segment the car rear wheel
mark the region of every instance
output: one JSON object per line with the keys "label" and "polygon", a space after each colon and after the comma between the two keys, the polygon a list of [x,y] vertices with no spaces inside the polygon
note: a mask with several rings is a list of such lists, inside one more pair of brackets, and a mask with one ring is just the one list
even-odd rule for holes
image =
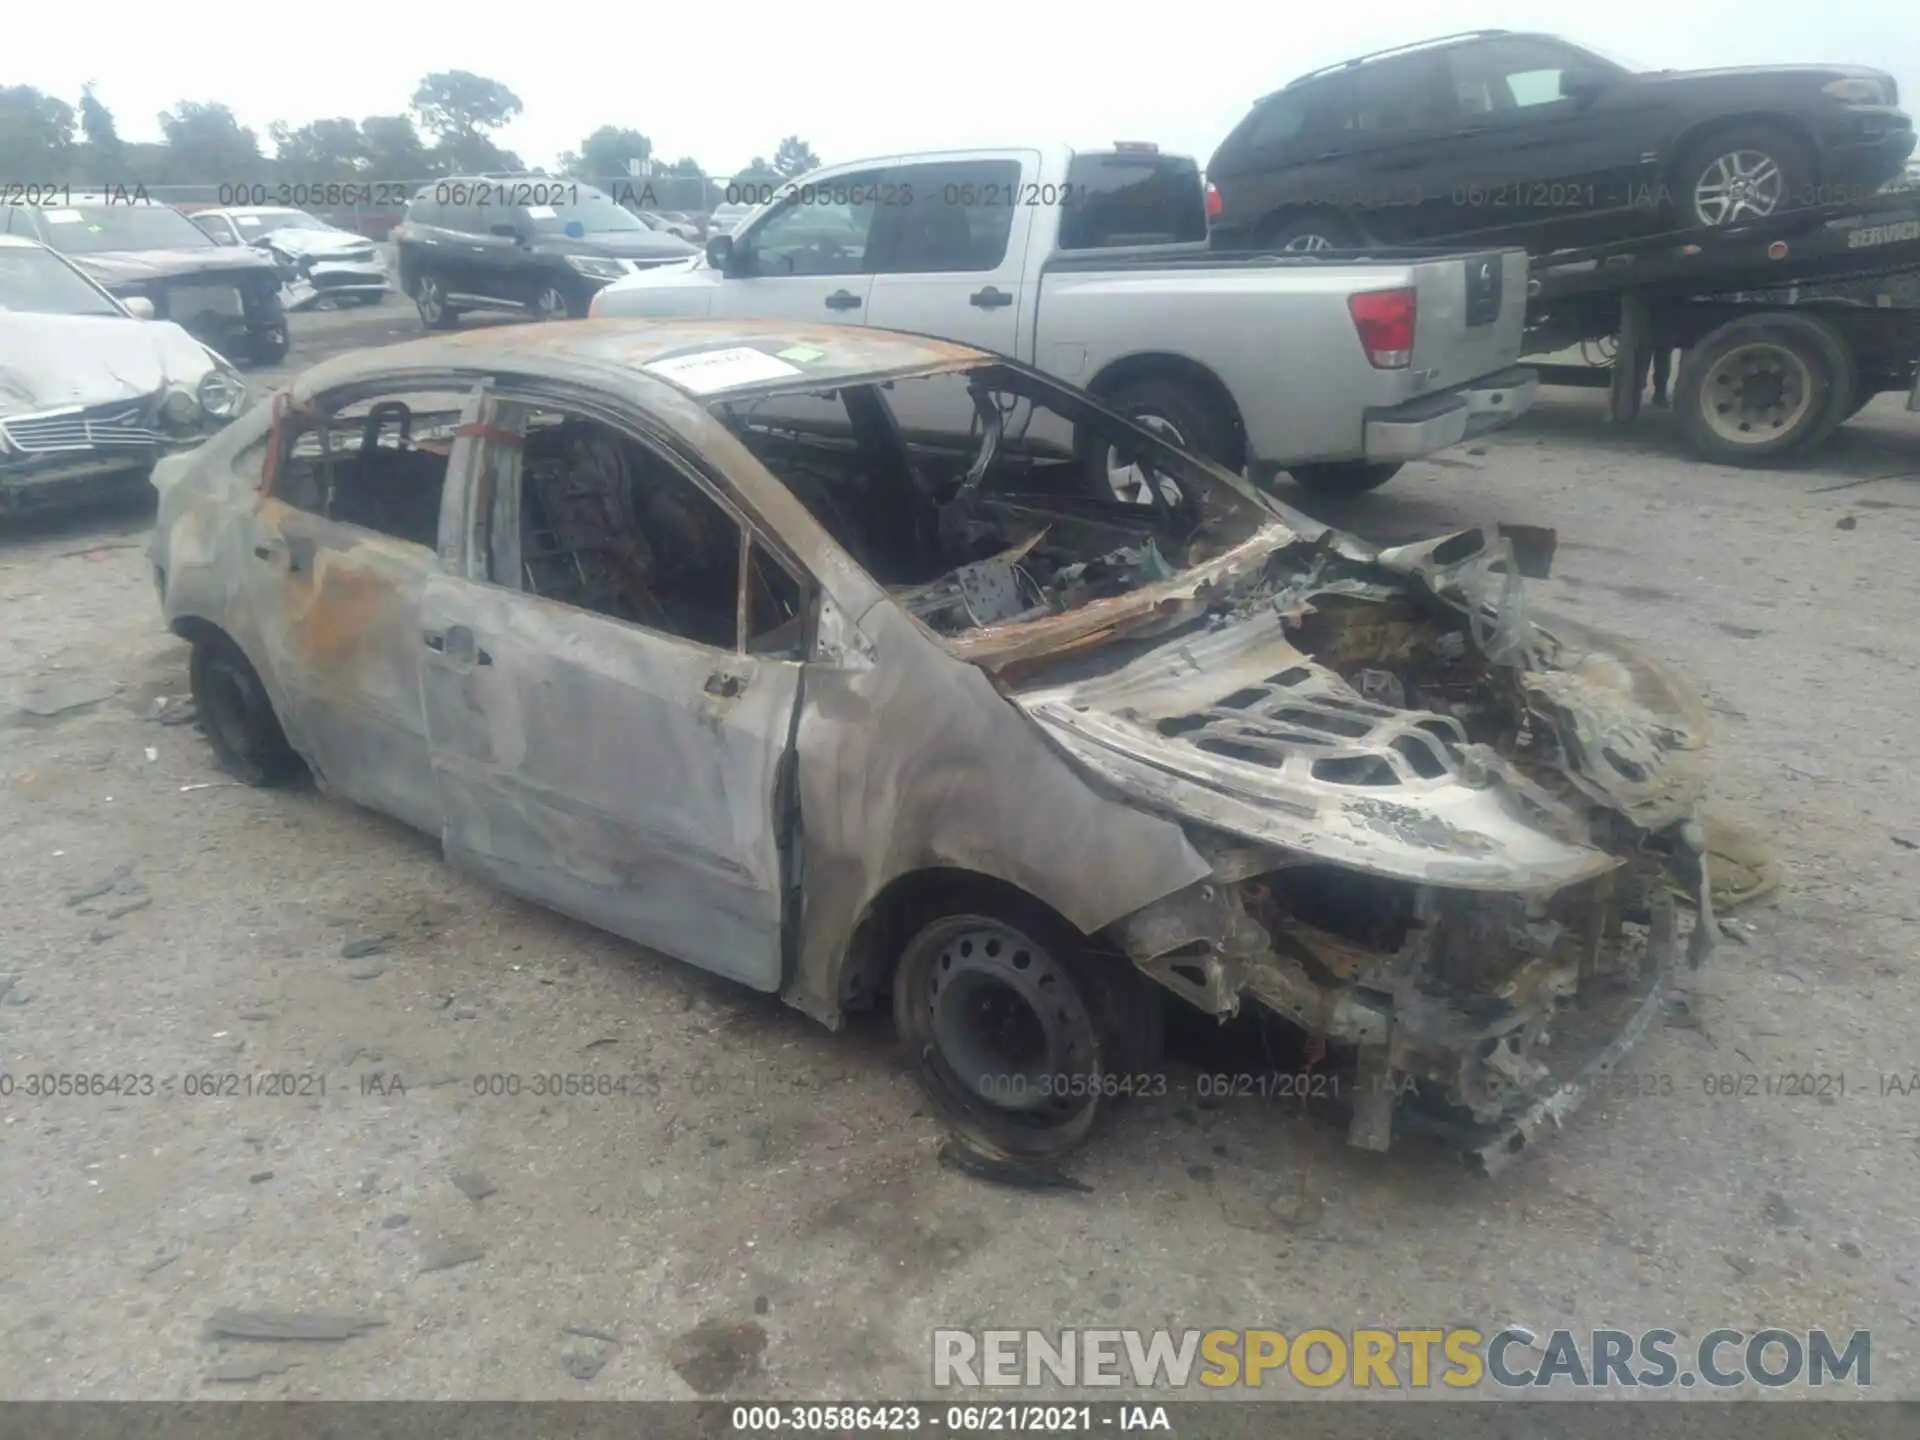
{"label": "car rear wheel", "polygon": [[1348,461],[1305,464],[1291,467],[1288,472],[1297,485],[1315,495],[1333,498],[1358,495],[1378,488],[1393,478],[1402,467],[1401,462],[1379,462]]}
{"label": "car rear wheel", "polygon": [[269,365],[277,363],[285,358],[290,350],[290,337],[284,322],[253,333],[249,338],[249,356],[255,363]]}
{"label": "car rear wheel", "polygon": [[220,767],[249,785],[267,787],[288,783],[299,776],[303,764],[287,740],[260,677],[236,644],[225,635],[213,634],[195,642],[190,663],[191,691],[199,718]]}
{"label": "car rear wheel", "polygon": [[922,923],[902,950],[892,981],[896,1027],[918,1079],[941,1115],[975,1148],[1017,1159],[1044,1159],[1063,1155],[1088,1137],[1122,1078],[1154,1063],[1158,993],[1124,957],[1091,955],[1083,938],[1041,906],[982,895]]}
{"label": "car rear wheel", "polygon": [[1352,227],[1335,216],[1318,214],[1298,217],[1279,223],[1266,232],[1261,242],[1262,249],[1284,253],[1303,253],[1329,249],[1347,249],[1359,247],[1362,242]]}
{"label": "car rear wheel", "polygon": [[438,276],[426,271],[416,278],[413,298],[425,328],[436,330],[452,328],[458,322],[459,312],[447,302],[445,290]]}
{"label": "car rear wheel", "polygon": [[[1196,385],[1169,377],[1124,382],[1105,397],[1108,406],[1176,446],[1231,470],[1239,467],[1234,421],[1218,401]],[[1101,497],[1147,503],[1151,498],[1139,465],[1127,461],[1116,448],[1102,445],[1091,451],[1082,447],[1089,474],[1089,492]],[[1175,480],[1162,476],[1161,492],[1170,504],[1179,507],[1184,499]]]}
{"label": "car rear wheel", "polygon": [[1683,432],[1696,451],[1712,461],[1742,466],[1764,466],[1778,463],[1819,445],[1853,411],[1856,385],[1850,353],[1843,339],[1829,324],[1809,316],[1778,313],[1738,318],[1712,332],[1683,357],[1674,394],[1674,409]]}
{"label": "car rear wheel", "polygon": [[1715,227],[1748,223],[1787,211],[1808,187],[1812,169],[1802,144],[1781,130],[1767,125],[1740,125],[1713,134],[1689,150],[1679,169],[1678,203],[1682,224],[1689,227]]}

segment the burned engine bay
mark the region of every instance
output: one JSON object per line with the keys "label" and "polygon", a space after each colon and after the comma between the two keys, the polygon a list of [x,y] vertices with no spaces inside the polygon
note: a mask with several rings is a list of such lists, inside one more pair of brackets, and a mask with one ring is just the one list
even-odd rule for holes
{"label": "burned engine bay", "polygon": [[1211,880],[1149,906],[1115,927],[1115,948],[1203,1013],[1229,1018],[1247,1001],[1343,1051],[1353,1068],[1351,1142],[1384,1150],[1397,1122],[1440,1132],[1489,1173],[1571,1112],[1657,1017],[1683,929],[1676,891],[1695,911],[1687,954],[1699,964],[1713,935],[1700,799],[1706,723],[1697,701],[1655,664],[1577,626],[1534,620],[1521,587],[1522,565],[1538,574],[1550,534],[1472,532],[1382,552],[1329,531],[1245,546],[1188,578],[1082,610],[1050,659],[1027,638],[978,631],[981,661],[1015,682],[1015,701],[1095,775],[1182,822],[1215,871]]}

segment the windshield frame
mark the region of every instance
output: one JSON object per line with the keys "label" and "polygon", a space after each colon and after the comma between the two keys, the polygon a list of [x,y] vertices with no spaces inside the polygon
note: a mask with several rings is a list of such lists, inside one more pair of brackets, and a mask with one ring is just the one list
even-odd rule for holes
{"label": "windshield frame", "polygon": [[118,300],[57,251],[42,245],[35,244],[20,246],[10,245],[0,246],[0,272],[7,270],[12,256],[33,256],[42,264],[65,272],[72,282],[98,303],[98,309],[21,309],[7,304],[4,283],[0,283],[0,316],[19,314],[35,314],[98,318],[134,319]]}
{"label": "windshield frame", "polygon": [[[156,250],[220,249],[216,242],[181,212],[168,206],[151,202],[116,204],[79,200],[71,204],[39,207],[36,217],[41,236],[49,247],[65,255],[88,255]],[[73,246],[61,241],[77,239],[84,234],[103,233],[96,223],[103,217],[114,217],[142,212],[165,213],[179,223],[180,239],[170,243],[163,236],[157,244],[121,236],[114,236],[116,243]],[[80,219],[55,221],[48,217],[76,212]]]}

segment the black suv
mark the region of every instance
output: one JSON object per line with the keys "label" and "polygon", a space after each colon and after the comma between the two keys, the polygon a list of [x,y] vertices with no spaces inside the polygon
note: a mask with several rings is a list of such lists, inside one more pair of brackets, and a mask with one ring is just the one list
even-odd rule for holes
{"label": "black suv", "polygon": [[654,231],[613,195],[577,181],[539,177],[477,177],[441,179],[416,194],[390,238],[397,246],[400,280],[429,329],[448,328],[468,310],[504,311],[555,320],[583,316],[594,293],[625,274],[693,256],[697,248],[670,234]]}
{"label": "black suv", "polygon": [[37,240],[64,255],[120,300],[144,299],[152,305],[155,318],[171,320],[230,360],[271,364],[285,358],[290,346],[279,275],[272,260],[257,250],[221,248],[180,212],[146,197],[119,191],[96,194],[62,193],[56,201],[0,204],[0,231]]}
{"label": "black suv", "polygon": [[1553,36],[1494,30],[1441,38],[1368,56],[1306,75],[1259,102],[1221,145],[1208,166],[1208,203],[1215,245],[1224,249],[1307,249],[1447,240],[1525,244],[1536,251],[1608,241],[1642,233],[1745,222],[1790,208],[1858,199],[1899,174],[1916,141],[1890,74],[1856,66],[1803,65],[1641,73]]}

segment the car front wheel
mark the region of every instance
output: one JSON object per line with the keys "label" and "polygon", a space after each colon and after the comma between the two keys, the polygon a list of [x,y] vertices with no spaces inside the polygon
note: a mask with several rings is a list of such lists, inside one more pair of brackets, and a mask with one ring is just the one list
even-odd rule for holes
{"label": "car front wheel", "polygon": [[1767,125],[1736,126],[1713,135],[1691,148],[1679,168],[1678,206],[1682,225],[1691,228],[1708,228],[1750,223],[1790,210],[1809,186],[1811,167],[1802,145],[1787,134]]}
{"label": "car front wheel", "polygon": [[917,1078],[941,1114],[973,1146],[1008,1158],[1031,1160],[1058,1157],[1083,1142],[1099,1118],[1120,1073],[1151,1058],[1137,1038],[1146,1003],[1134,987],[1152,985],[1122,957],[1092,955],[1081,936],[1042,908],[982,897],[922,923],[901,952],[892,980],[895,1024]]}

